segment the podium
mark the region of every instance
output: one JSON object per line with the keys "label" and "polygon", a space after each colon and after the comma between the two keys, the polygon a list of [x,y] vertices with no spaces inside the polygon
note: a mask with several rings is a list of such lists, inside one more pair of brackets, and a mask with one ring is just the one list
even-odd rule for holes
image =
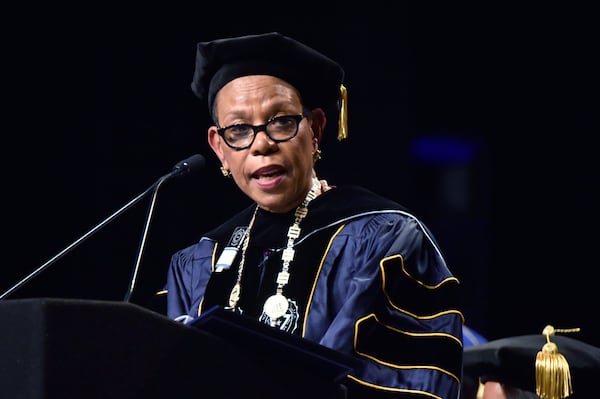
{"label": "podium", "polygon": [[0,397],[10,399],[76,399],[199,398],[346,398],[346,391],[342,377],[353,367],[326,349],[322,352],[314,342],[306,346],[300,337],[281,340],[280,331],[272,329],[274,334],[272,338],[269,331],[244,323],[239,329],[232,318],[223,319],[218,313],[194,326],[180,324],[160,314],[132,303],[52,298],[32,298],[0,301]]}

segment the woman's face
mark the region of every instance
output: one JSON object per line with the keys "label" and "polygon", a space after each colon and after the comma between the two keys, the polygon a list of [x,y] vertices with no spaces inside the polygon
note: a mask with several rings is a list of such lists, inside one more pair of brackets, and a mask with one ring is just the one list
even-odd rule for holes
{"label": "woman's face", "polygon": [[[305,117],[300,120],[297,135],[290,140],[277,143],[269,138],[264,130],[256,133],[252,144],[247,149],[237,150],[229,147],[218,133],[218,126],[211,126],[208,131],[208,140],[211,147],[220,160],[224,168],[229,170],[237,186],[263,209],[277,213],[287,212],[297,207],[303,200],[312,185],[313,169],[313,154],[317,149],[326,122],[322,110],[316,109],[310,118]],[[279,78],[266,75],[253,75],[237,78],[225,85],[218,93],[216,99],[216,111],[219,127],[224,127],[239,124],[261,125],[273,118],[286,115],[303,115],[302,103],[295,88]]]}

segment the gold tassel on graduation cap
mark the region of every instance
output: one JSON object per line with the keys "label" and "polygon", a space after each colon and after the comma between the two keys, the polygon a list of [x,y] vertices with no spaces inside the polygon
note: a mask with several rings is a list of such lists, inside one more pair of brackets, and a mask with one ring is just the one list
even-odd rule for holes
{"label": "gold tassel on graduation cap", "polygon": [[338,125],[338,134],[337,138],[339,142],[340,141],[348,137],[347,114],[347,90],[343,83],[340,87],[340,95],[341,99],[340,104],[340,108]]}
{"label": "gold tassel on graduation cap", "polygon": [[546,343],[537,354],[536,359],[536,394],[543,399],[560,399],[568,397],[573,391],[571,383],[571,377],[569,365],[566,359],[558,350],[558,346],[554,343],[550,341],[550,336],[556,332],[561,333],[579,332],[580,328],[566,329],[555,329],[553,326],[549,325],[544,328],[542,334],[546,336]]}

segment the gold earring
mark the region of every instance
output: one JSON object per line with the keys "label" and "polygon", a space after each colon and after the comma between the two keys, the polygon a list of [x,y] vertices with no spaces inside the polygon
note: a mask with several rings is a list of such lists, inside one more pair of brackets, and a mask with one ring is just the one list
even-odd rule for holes
{"label": "gold earring", "polygon": [[221,166],[220,168],[221,172],[224,177],[231,177],[231,175],[230,171],[225,168],[226,167]]}
{"label": "gold earring", "polygon": [[312,153],[313,161],[315,163],[322,158],[321,155],[321,150],[317,149]]}

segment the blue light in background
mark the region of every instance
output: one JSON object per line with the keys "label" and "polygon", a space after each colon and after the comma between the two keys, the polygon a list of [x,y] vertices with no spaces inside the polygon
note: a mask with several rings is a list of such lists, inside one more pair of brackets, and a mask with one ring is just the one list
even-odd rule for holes
{"label": "blue light in background", "polygon": [[449,137],[445,136],[443,137],[423,136],[413,139],[410,145],[411,153],[416,160],[423,163],[435,165],[460,164],[467,164],[472,162],[477,152],[477,143],[463,138]]}

